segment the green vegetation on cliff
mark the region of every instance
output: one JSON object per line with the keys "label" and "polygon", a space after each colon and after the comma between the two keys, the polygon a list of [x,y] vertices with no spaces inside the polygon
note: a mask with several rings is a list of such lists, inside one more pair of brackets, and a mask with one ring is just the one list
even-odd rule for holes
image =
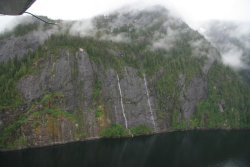
{"label": "green vegetation on cliff", "polygon": [[[174,129],[203,128],[245,128],[250,126],[249,122],[250,115],[248,111],[249,107],[249,99],[246,92],[249,92],[249,87],[240,80],[237,74],[228,68],[218,63],[213,66],[207,78],[209,85],[208,99],[201,102],[197,107],[197,111],[190,120],[185,120],[179,111],[180,101],[179,103],[180,87],[178,84],[180,75],[185,76],[185,85],[187,86],[194,77],[201,75],[201,70],[203,61],[202,58],[191,57],[191,46],[183,45],[177,46],[168,52],[163,50],[153,51],[146,48],[141,48],[137,45],[116,43],[109,41],[99,41],[92,38],[82,38],[66,35],[52,36],[44,45],[44,46],[28,56],[20,60],[14,59],[7,62],[2,62],[0,66],[0,88],[1,92],[0,97],[0,107],[17,106],[24,103],[17,90],[17,82],[24,76],[39,70],[39,61],[49,59],[52,55],[56,61],[60,50],[67,48],[74,52],[82,47],[89,54],[92,61],[98,64],[103,65],[107,68],[113,68],[122,72],[125,66],[130,66],[139,69],[140,73],[146,73],[148,78],[156,78],[150,81],[150,88],[155,91],[157,102],[157,114],[159,123],[164,122],[168,116],[172,117],[170,127]],[[113,126],[102,133],[102,136],[122,136],[128,133],[119,126]],[[101,88],[97,80],[93,97],[98,104]],[[16,123],[6,129],[5,137],[10,129],[17,129],[20,125],[20,121],[16,121]],[[57,114],[56,110],[48,110],[41,112],[48,114]],[[219,111],[221,99],[225,107],[224,112]],[[99,110],[97,104],[96,117],[101,117],[103,113]],[[144,133],[139,130],[139,134]],[[185,52],[182,51],[184,48]]]}
{"label": "green vegetation on cliff", "polygon": [[[33,145],[28,142],[24,134],[34,133],[34,138],[38,137],[43,133],[47,131],[49,137],[56,138],[61,137],[61,128],[59,124],[60,122],[64,122],[64,124],[68,124],[74,128],[73,135],[79,138],[84,138],[85,136],[84,132],[76,125],[80,124],[80,121],[78,117],[77,113],[70,113],[63,110],[62,108],[64,97],[64,95],[59,92],[47,94],[44,97],[36,102],[34,102],[26,112],[20,116],[10,125],[5,128],[2,132],[0,136],[0,148],[6,148],[10,149],[17,148],[21,148],[26,145]],[[19,130],[28,128],[25,133],[19,134]]]}
{"label": "green vegetation on cliff", "polygon": [[22,104],[23,101],[19,94],[17,90],[17,82],[24,76],[28,74],[30,74],[36,71],[37,70],[34,64],[35,61],[39,59],[39,53],[41,53],[40,49],[39,48],[35,54],[29,54],[24,58],[21,61],[16,58],[9,60],[6,62],[1,62],[0,65],[0,108],[5,107],[9,107],[13,106],[15,107],[21,104]]}
{"label": "green vegetation on cliff", "polygon": [[126,129],[123,125],[117,124],[113,124],[115,125],[112,125],[108,128],[105,129],[101,132],[101,136],[107,138],[114,138],[121,137],[132,136],[130,135],[136,136],[150,134],[152,133],[152,129],[149,127],[145,125],[141,125],[133,127],[134,128]]}
{"label": "green vegetation on cliff", "polygon": [[129,135],[129,131],[122,125],[116,124],[112,125],[111,126],[111,127],[105,129],[101,132],[101,136],[104,137],[108,138],[115,137],[122,137],[127,136]]}
{"label": "green vegetation on cliff", "polygon": [[[145,116],[137,120],[149,122],[138,123],[133,127],[126,129],[124,125],[118,124],[124,121],[116,117],[124,117],[120,114],[112,113],[114,107],[115,113],[119,106],[112,107],[112,104],[120,104],[120,95],[116,87],[117,81],[115,75],[105,76],[111,68],[120,78],[124,96],[126,93],[124,87],[129,83],[128,89],[136,84],[144,86],[144,76],[147,81],[148,97],[143,86],[141,97],[136,97],[132,100],[124,97],[125,111],[135,106],[142,99],[147,103],[151,102],[157,130],[168,130],[206,128],[250,128],[250,122],[250,87],[236,72],[222,64],[218,53],[214,53],[215,58],[207,57],[215,49],[209,44],[202,45],[195,51],[194,42],[204,43],[205,39],[196,32],[191,31],[185,24],[175,24],[169,27],[178,32],[178,36],[171,42],[171,46],[160,48],[153,46],[167,39],[158,37],[169,35],[162,27],[164,23],[164,17],[158,12],[154,13],[160,19],[155,21],[153,25],[137,29],[132,25],[125,25],[108,30],[110,22],[101,17],[95,20],[98,31],[93,36],[81,37],[72,36],[68,32],[52,35],[40,48],[21,59],[16,58],[0,63],[0,111],[9,111],[24,105],[29,106],[15,120],[5,125],[0,135],[0,144],[2,148],[11,147],[20,147],[29,145],[40,145],[35,141],[40,141],[40,136],[44,135],[51,143],[59,141],[73,141],[95,136],[108,137],[120,137],[134,135],[140,135],[153,133],[151,121],[148,110],[144,108],[140,108]],[[46,82],[38,84],[49,84],[37,99],[30,101],[26,100],[18,90],[18,83],[27,76],[42,76]],[[56,63],[60,60],[64,66],[68,65],[68,80],[54,90],[50,86],[57,73]],[[115,35],[126,32],[130,40],[123,42],[116,42],[110,39],[102,40],[103,35]],[[136,78],[137,82],[124,81],[127,66],[137,72],[130,79]],[[88,72],[96,70],[89,82],[83,80],[77,80],[84,70]],[[79,71],[79,65],[83,59],[90,62],[91,71],[84,64]],[[104,93],[103,88],[109,84],[114,85],[114,91]],[[208,71],[204,72],[209,62],[210,58],[215,60]],[[48,75],[40,75],[44,69],[51,66]],[[103,82],[102,77],[110,77],[108,84]],[[194,84],[198,80],[202,91],[195,89],[200,86]],[[19,35],[28,33],[21,28]],[[149,13],[145,13],[136,17],[138,19]],[[190,113],[185,113],[188,109],[194,107]],[[27,31],[32,31],[35,27],[31,26]],[[134,116],[132,112],[128,114],[128,118]],[[113,96],[104,98],[105,93]],[[65,92],[71,95],[64,97]],[[119,98],[117,103],[113,97]],[[127,90],[129,95],[134,93]],[[86,55],[90,60],[84,59]],[[32,139],[26,137],[32,135]],[[80,56],[80,52],[85,53]],[[65,74],[60,73],[60,77]]]}

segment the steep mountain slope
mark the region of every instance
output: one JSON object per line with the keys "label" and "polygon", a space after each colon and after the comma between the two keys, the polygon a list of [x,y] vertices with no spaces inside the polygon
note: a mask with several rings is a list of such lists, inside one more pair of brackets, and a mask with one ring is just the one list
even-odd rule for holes
{"label": "steep mountain slope", "polygon": [[[60,26],[55,27],[38,24],[36,28],[17,36],[13,34],[1,37],[0,53],[1,57],[0,74],[0,141],[2,149],[38,146],[102,137],[113,137],[130,136],[183,129],[204,128],[248,128],[250,124],[250,115],[248,111],[250,106],[250,101],[248,96],[250,92],[249,86],[232,70],[222,64],[219,52],[202,36],[188,27],[185,23],[174,17],[164,8],[157,6],[139,11],[124,11],[94,18],[90,21],[72,22],[62,22]],[[37,33],[42,32],[39,44],[34,46],[30,44],[30,40],[26,41],[27,37]],[[13,50],[5,46],[14,41],[23,41],[21,45],[13,45]],[[33,36],[32,41],[37,41],[37,36]],[[31,25],[21,25],[28,29]]]}

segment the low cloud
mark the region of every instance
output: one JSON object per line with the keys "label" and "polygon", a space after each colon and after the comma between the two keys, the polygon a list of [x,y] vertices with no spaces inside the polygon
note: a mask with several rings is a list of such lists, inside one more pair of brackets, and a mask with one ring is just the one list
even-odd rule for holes
{"label": "low cloud", "polygon": [[94,36],[96,32],[96,29],[92,21],[93,20],[88,19],[86,20],[76,21],[68,23],[70,28],[69,27],[69,31],[70,35],[83,37],[90,36]]}
{"label": "low cloud", "polygon": [[246,68],[246,64],[244,64],[242,59],[244,58],[242,57],[243,51],[240,49],[234,48],[222,54],[222,60],[224,64],[234,68],[237,69]]}
{"label": "low cloud", "polygon": [[[69,25],[69,34],[74,36],[87,37],[92,37],[101,40],[107,40],[117,42],[123,42],[127,43],[132,41],[131,40],[126,32],[121,32],[117,34],[112,33],[112,29],[117,27],[114,22],[108,22],[107,20],[107,24],[110,24],[109,26],[100,28],[97,28],[97,24],[95,22],[95,17],[94,19],[90,19],[78,21],[76,21],[68,23]],[[103,16],[104,22],[106,17],[107,19],[109,16],[107,15],[108,16]]]}
{"label": "low cloud", "polygon": [[[49,28],[44,28],[45,24],[45,23],[38,21],[37,19],[30,16],[26,16],[10,17],[6,16],[4,17],[0,17],[0,20],[4,20],[6,21],[3,27],[0,26],[0,34],[2,34],[10,32],[14,30],[17,26],[21,25],[25,25],[35,23],[37,23],[38,27],[33,31],[29,33],[30,35],[35,37],[41,39],[41,41],[44,41],[45,37],[47,40],[47,37],[57,32],[59,32],[59,27],[56,25],[52,26],[51,24]],[[6,18],[7,19],[2,19],[4,18]]]}
{"label": "low cloud", "polygon": [[169,27],[166,27],[166,34],[157,33],[157,31],[154,35],[153,41],[152,44],[153,49],[160,49],[169,50],[174,47],[174,45],[175,41],[179,38],[179,34],[178,30],[174,30]]}
{"label": "low cloud", "polygon": [[218,49],[221,54],[223,63],[237,70],[248,68],[249,64],[244,60],[250,59],[249,55],[250,43],[249,34],[250,36],[250,23],[235,22],[231,22],[227,21],[228,22],[218,21],[212,21],[201,25],[204,29],[205,30],[200,33],[203,33],[210,42]]}
{"label": "low cloud", "polygon": [[231,29],[228,33],[228,34],[230,37],[239,38],[243,37],[244,38],[245,36],[249,36],[250,34],[250,23],[246,22],[244,23],[240,22],[236,22],[235,24],[234,22],[234,28]]}
{"label": "low cloud", "polygon": [[[63,21],[60,26],[52,26],[44,31],[43,24],[39,24],[40,26],[36,31],[32,32],[33,36],[40,39],[40,41],[44,41],[51,35],[57,33],[69,33],[70,35],[84,37],[92,37],[99,40],[128,43],[133,41],[130,37],[130,31],[134,32],[151,30],[155,27],[159,28],[149,37],[143,36],[146,40],[150,41],[150,48],[153,50],[163,49],[168,51],[173,48],[178,40],[182,40],[182,35],[188,35],[193,32],[183,24],[186,24],[178,18],[175,14],[157,6],[157,8],[145,6],[136,7],[132,6],[126,6],[126,7],[108,14],[98,16],[92,19],[88,19],[76,21]],[[202,33],[206,35],[211,42],[217,47],[221,54],[223,63],[237,69],[247,67],[243,61],[244,59],[244,52],[243,48],[227,42],[223,43],[217,41],[206,32],[207,26],[199,26],[204,28],[203,29]],[[230,30],[223,24],[216,24],[218,29],[223,32],[225,36],[239,40],[242,45],[246,48],[250,48],[250,39],[245,37],[250,34],[250,24],[246,24],[243,26],[235,26],[229,25]],[[209,55],[208,49],[212,45],[200,36],[196,37],[195,33],[190,36],[195,39],[190,39],[189,43],[192,49],[192,55],[197,56],[204,56]],[[30,17],[21,16],[9,21],[8,26],[2,27],[0,25],[0,33],[3,32],[10,31],[18,25],[31,23],[34,19]],[[146,14],[152,12],[156,11],[154,16]],[[141,10],[145,12],[142,18],[141,16]],[[156,12],[160,13],[158,18]]]}
{"label": "low cloud", "polygon": [[12,31],[14,28],[20,24],[27,24],[32,22],[32,18],[31,17],[23,16],[15,16],[17,17],[11,16],[0,16],[0,23],[1,21],[0,28],[0,34],[1,34]]}

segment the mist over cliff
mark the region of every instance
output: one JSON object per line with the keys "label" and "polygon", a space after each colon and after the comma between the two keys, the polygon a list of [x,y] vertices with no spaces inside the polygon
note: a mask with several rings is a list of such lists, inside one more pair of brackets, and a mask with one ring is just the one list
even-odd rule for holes
{"label": "mist over cliff", "polygon": [[242,78],[246,79],[248,83],[250,78],[249,72],[250,68],[250,62],[249,64],[250,58],[250,42],[249,38],[250,32],[250,23],[248,22],[244,22],[222,21],[212,21],[202,24],[202,26],[205,29],[203,33],[206,37],[218,50],[220,52],[222,56],[222,60],[224,64],[232,68],[241,74],[244,77]]}
{"label": "mist over cliff", "polygon": [[0,140],[1,149],[39,146],[104,137],[117,137],[143,135],[167,131],[200,128],[226,128],[247,128],[250,124],[250,116],[249,112],[250,100],[248,96],[250,92],[249,86],[236,71],[223,64],[223,55],[208,40],[196,31],[191,29],[185,22],[171,14],[168,10],[160,6],[154,6],[140,10],[132,9],[116,11],[107,15],[101,15],[89,20],[75,21],[67,21],[57,20],[58,25],[47,25],[29,18],[24,18],[32,20],[18,25],[12,30],[0,35]]}

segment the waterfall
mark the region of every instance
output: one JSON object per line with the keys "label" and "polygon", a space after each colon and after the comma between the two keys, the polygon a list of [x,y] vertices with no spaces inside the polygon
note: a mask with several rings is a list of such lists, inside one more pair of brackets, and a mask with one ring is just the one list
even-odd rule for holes
{"label": "waterfall", "polygon": [[115,75],[117,75],[118,85],[120,96],[120,100],[121,104],[122,112],[124,118],[125,124],[126,129],[128,129],[127,119],[125,114],[123,102],[122,91],[121,92],[120,82],[118,74]]}
{"label": "waterfall", "polygon": [[146,77],[144,73],[143,75],[144,79],[144,83],[146,90],[147,98],[149,109],[151,115],[150,119],[151,118],[153,126],[154,126],[154,130],[156,130],[155,118],[154,120],[154,118],[152,109],[149,95],[147,84]]}

